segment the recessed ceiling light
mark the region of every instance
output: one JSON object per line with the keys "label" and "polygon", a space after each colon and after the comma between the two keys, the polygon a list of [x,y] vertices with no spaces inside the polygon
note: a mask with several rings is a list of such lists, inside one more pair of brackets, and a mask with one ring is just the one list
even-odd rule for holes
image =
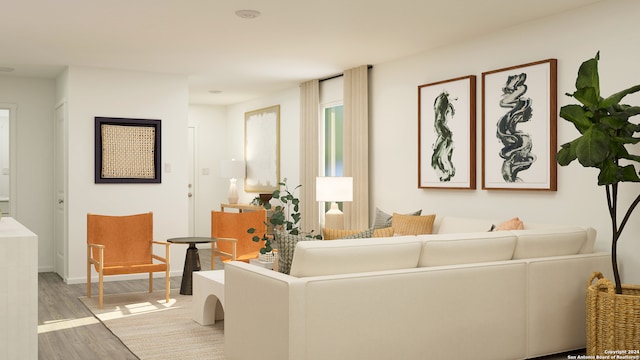
{"label": "recessed ceiling light", "polygon": [[239,10],[235,12],[236,15],[241,18],[246,19],[252,19],[256,18],[262,14],[257,10],[243,9],[244,10]]}
{"label": "recessed ceiling light", "polygon": [[213,94],[219,94],[223,92],[220,90],[209,90],[208,93]]}
{"label": "recessed ceiling light", "polygon": [[13,72],[15,69],[11,67],[0,67],[0,72]]}

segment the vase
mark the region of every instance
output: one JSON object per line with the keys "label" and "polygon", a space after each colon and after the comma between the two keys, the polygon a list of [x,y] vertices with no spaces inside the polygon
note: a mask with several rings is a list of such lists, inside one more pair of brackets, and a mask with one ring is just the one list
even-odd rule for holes
{"label": "vase", "polygon": [[599,272],[594,272],[587,283],[586,300],[587,356],[610,355],[615,351],[625,351],[625,355],[637,356],[639,353],[632,354],[628,351],[640,351],[640,285],[622,284],[622,294],[616,294],[615,284],[611,280],[607,279]]}

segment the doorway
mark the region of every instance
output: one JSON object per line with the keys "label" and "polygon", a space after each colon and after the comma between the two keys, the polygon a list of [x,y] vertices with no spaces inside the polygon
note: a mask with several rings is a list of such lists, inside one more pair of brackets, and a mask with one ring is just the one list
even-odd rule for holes
{"label": "doorway", "polygon": [[4,104],[0,103],[0,210],[2,216],[7,216],[16,217],[17,213],[16,184],[16,139],[16,126],[17,106],[14,104]]}

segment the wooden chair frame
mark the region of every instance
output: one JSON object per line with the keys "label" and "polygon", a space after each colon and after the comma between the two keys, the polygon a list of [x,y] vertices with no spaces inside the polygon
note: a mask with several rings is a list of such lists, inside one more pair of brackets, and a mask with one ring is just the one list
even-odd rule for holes
{"label": "wooden chair frame", "polygon": [[[225,238],[217,237],[216,242],[212,245],[211,252],[211,269],[215,271],[215,257],[217,256],[221,257],[226,257],[230,259],[230,261],[235,261],[237,258],[237,239],[233,238]],[[228,241],[232,243],[232,252],[230,253],[219,250],[218,251],[217,244],[218,241]]]}
{"label": "wooden chair frame", "polygon": [[[98,286],[99,308],[103,309],[103,299],[104,291],[103,287],[104,277],[104,270],[120,268],[118,270],[122,270],[122,266],[105,266],[104,259],[104,254],[106,247],[101,244],[89,243],[89,239],[87,239],[87,298],[91,298],[91,266],[95,266],[98,276]],[[166,265],[164,272],[165,272],[165,301],[170,302],[170,243],[163,241],[158,241],[152,240],[150,244],[152,261],[155,260]],[[144,273],[149,272],[149,292],[153,292],[153,273],[158,271],[148,271],[144,268],[155,264],[142,264],[133,266],[127,271],[121,274]],[[165,251],[165,256],[163,257],[153,253],[153,248],[154,244],[159,245],[164,245]],[[97,258],[92,257],[94,248],[98,253]],[[88,214],[88,217],[93,214]]]}

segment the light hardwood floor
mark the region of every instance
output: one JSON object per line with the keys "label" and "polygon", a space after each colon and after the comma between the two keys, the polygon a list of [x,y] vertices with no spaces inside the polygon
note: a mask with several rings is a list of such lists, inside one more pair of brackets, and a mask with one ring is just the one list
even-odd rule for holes
{"label": "light hardwood floor", "polygon": [[[59,275],[52,273],[40,273],[38,279],[39,296],[38,307],[39,325],[38,346],[39,360],[89,360],[116,359],[121,360],[138,359],[128,348],[101,323],[97,320],[78,298],[86,295],[86,284],[69,285],[64,283]],[[148,291],[148,280],[111,281],[105,282],[104,288],[105,294]],[[584,355],[584,351],[573,352],[553,355],[535,359],[539,360],[566,360],[569,354],[574,355]],[[205,249],[200,250],[201,269],[210,269],[210,252]],[[157,277],[154,282],[154,291],[164,292],[164,280]],[[181,277],[171,277],[171,288],[176,289],[180,288]],[[92,293],[97,294],[97,283],[92,285]],[[216,260],[216,268],[220,269],[224,266]]]}
{"label": "light hardwood floor", "polygon": [[[128,348],[101,323],[94,316],[82,303],[78,298],[86,295],[86,284],[77,284],[69,285],[64,283],[58,274],[52,273],[40,273],[38,277],[38,322],[39,326],[38,343],[38,352],[40,360],[103,360],[121,360],[138,359]],[[148,291],[148,279],[141,280],[109,281],[104,282],[104,294]],[[210,251],[206,249],[200,249],[201,269],[210,269]],[[154,291],[164,292],[164,278],[154,278]],[[171,277],[171,289],[180,289],[181,276]],[[97,283],[92,283],[92,296],[97,296],[98,290]],[[220,269],[223,265],[216,258],[216,268]]]}

